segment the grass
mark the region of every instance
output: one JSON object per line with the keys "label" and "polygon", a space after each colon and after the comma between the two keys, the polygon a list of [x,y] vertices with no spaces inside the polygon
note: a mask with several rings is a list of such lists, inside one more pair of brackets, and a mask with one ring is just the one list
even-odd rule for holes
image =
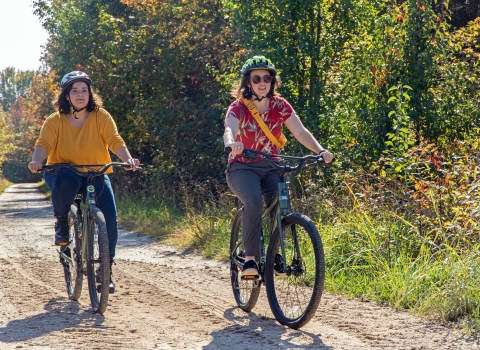
{"label": "grass", "polygon": [[4,178],[2,177],[0,177],[0,193],[3,193],[7,187],[10,187],[8,186],[12,185],[12,183]]}
{"label": "grass", "polygon": [[228,259],[228,242],[230,230],[230,215],[228,211],[218,208],[206,207],[201,214],[193,210],[182,211],[166,204],[160,200],[133,200],[125,198],[117,198],[117,207],[119,215],[119,224],[126,229],[137,231],[165,242],[173,244],[184,249],[191,249],[201,253],[207,257],[223,260]]}
{"label": "grass", "polygon": [[408,309],[422,315],[438,318],[446,322],[454,322],[475,337],[480,337],[480,244],[472,245],[467,253],[461,254],[451,247],[444,245],[439,249],[428,240],[423,240],[412,232],[413,225],[405,222],[387,211],[375,217],[370,216],[364,211],[355,210],[339,212],[334,223],[318,225],[324,242],[327,266],[326,287],[331,292],[365,299],[389,305],[399,309]]}

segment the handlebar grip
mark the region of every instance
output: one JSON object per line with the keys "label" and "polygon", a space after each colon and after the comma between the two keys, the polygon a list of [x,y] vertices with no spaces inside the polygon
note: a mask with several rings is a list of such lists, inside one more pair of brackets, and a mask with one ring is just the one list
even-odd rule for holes
{"label": "handlebar grip", "polygon": [[229,146],[225,146],[224,148],[224,152],[228,154],[230,154],[232,152],[232,148]]}
{"label": "handlebar grip", "polygon": [[319,163],[329,164],[333,163],[336,159],[334,156],[331,161],[329,162],[331,163],[325,163],[323,158],[320,154],[319,157],[318,161],[321,162]]}

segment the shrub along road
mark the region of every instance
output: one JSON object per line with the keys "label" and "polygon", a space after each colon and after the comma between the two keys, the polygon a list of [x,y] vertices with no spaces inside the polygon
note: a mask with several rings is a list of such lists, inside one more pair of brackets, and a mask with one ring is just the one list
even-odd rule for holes
{"label": "shrub along road", "polygon": [[366,302],[324,294],[317,314],[307,326],[300,330],[291,330],[276,323],[269,310],[264,292],[254,312],[247,314],[236,308],[230,286],[228,264],[205,259],[192,253],[179,251],[173,247],[157,243],[132,232],[121,231],[114,274],[118,290],[111,296],[108,308],[104,316],[93,313],[90,309],[86,279],[79,302],[70,301],[66,295],[62,270],[53,242],[53,218],[51,205],[37,188],[36,184],[17,184],[8,188],[0,197],[0,349],[63,349],[224,349],[232,347],[239,349],[478,349],[480,344],[465,340],[460,334],[434,321],[422,320],[409,314]]}

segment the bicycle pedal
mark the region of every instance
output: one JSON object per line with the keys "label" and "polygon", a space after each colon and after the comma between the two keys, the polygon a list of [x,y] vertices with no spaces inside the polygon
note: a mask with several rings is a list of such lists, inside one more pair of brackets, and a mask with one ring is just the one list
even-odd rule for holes
{"label": "bicycle pedal", "polygon": [[244,280],[256,280],[261,279],[261,277],[258,273],[257,275],[251,275],[241,276],[241,279]]}

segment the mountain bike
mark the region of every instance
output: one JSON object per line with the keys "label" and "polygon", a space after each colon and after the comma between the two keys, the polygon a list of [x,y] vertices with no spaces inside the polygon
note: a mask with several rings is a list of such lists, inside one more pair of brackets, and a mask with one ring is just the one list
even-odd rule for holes
{"label": "mountain bike", "polygon": [[110,272],[109,244],[105,219],[103,213],[96,205],[96,197],[94,183],[94,177],[103,176],[110,167],[118,167],[129,168],[130,164],[113,162],[108,164],[91,164],[83,165],[55,164],[42,166],[45,171],[57,172],[63,169],[68,169],[81,176],[87,177],[87,184],[84,196],[83,189],[77,194],[68,213],[69,231],[69,243],[65,246],[61,246],[58,252],[63,267],[67,293],[70,299],[77,301],[81,294],[84,274],[87,278],[90,300],[94,312],[102,314],[106,311],[109,294]]}
{"label": "mountain bike", "polygon": [[[278,192],[271,203],[262,213],[262,229],[260,237],[260,249],[259,274],[255,276],[240,276],[245,260],[245,256],[242,238],[243,207],[236,212],[232,225],[230,243],[230,265],[231,283],[236,304],[243,310],[249,312],[254,308],[259,297],[261,284],[265,284],[269,304],[275,318],[282,324],[294,329],[300,328],[309,322],[317,310],[324,289],[325,271],[325,261],[322,240],[312,220],[301,213],[291,213],[290,195],[286,178],[286,174],[298,172],[308,166],[315,164],[325,164],[322,157],[318,155],[310,155],[303,157],[298,157],[268,154],[263,152],[245,149],[240,157],[255,158],[260,155],[269,161],[272,166],[279,172]],[[281,163],[276,163],[279,159],[297,162],[297,166],[291,166]],[[226,152],[232,151],[226,146]]]}

